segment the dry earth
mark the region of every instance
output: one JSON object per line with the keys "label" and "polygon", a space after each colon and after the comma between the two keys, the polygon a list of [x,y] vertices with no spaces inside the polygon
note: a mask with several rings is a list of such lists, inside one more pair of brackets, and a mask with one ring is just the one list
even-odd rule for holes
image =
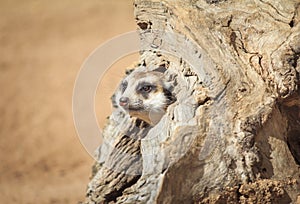
{"label": "dry earth", "polygon": [[18,1],[14,0],[1,0],[0,5],[0,85],[1,89],[0,110],[0,203],[42,203],[75,203],[83,198],[93,161],[81,145],[77,137],[72,118],[72,92],[75,79],[81,65],[86,57],[101,43],[116,35],[135,29],[132,1],[128,0],[117,1],[105,0],[92,0],[88,1],[74,0],[49,1],[39,0]]}

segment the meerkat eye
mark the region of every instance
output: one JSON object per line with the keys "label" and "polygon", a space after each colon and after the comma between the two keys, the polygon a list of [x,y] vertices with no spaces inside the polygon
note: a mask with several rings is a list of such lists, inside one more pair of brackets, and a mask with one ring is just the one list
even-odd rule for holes
{"label": "meerkat eye", "polygon": [[150,85],[144,85],[146,86],[142,86],[140,90],[140,91],[145,92],[151,92],[152,90],[152,86]]}
{"label": "meerkat eye", "polygon": [[140,82],[137,87],[136,89],[137,93],[146,94],[146,95],[151,92],[156,90],[156,85],[148,82]]}

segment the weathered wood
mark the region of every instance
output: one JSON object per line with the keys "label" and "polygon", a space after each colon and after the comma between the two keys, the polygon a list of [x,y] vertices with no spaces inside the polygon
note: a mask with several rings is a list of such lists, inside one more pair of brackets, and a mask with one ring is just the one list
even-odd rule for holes
{"label": "weathered wood", "polygon": [[[166,75],[173,79],[175,87],[174,91],[177,101],[169,107],[166,114],[155,127],[140,127],[126,136],[136,138],[128,141],[120,130],[132,129],[136,121],[121,115],[117,110],[113,114],[105,130],[104,139],[113,145],[103,145],[100,149],[99,163],[101,167],[90,183],[86,203],[104,203],[112,201],[118,203],[277,203],[295,203],[300,193],[300,173],[299,169],[300,157],[300,81],[299,77],[300,67],[300,2],[296,0],[283,1],[255,0],[238,1],[170,0],[159,1],[155,0],[136,0],[134,5],[137,24],[140,28],[142,44],[150,41],[157,46],[143,50],[140,60],[141,64],[152,70],[163,64],[167,69]],[[140,155],[133,160],[127,159],[128,155]],[[173,50],[174,55],[159,50],[168,49]],[[136,137],[143,131],[143,136]],[[183,40],[177,36],[184,36]],[[102,197],[97,200],[93,197]]]}

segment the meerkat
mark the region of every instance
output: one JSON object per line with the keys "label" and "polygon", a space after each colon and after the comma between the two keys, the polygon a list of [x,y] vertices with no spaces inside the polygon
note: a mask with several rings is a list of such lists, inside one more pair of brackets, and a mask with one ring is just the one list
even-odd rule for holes
{"label": "meerkat", "polygon": [[120,108],[126,113],[133,117],[135,117],[151,125],[158,123],[161,118],[165,113],[168,106],[177,100],[172,93],[172,87],[171,82],[167,81],[163,73],[159,71],[134,71],[127,76],[127,77],[123,79],[117,90],[112,98],[114,106]]}

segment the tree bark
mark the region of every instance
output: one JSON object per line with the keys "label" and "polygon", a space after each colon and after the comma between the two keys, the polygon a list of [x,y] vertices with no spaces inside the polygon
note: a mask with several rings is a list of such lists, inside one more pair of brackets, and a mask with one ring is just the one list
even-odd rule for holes
{"label": "tree bark", "polygon": [[[174,93],[178,101],[169,106],[165,115],[158,124],[153,127],[131,118],[126,118],[116,110],[110,118],[104,132],[104,143],[99,149],[99,159],[95,173],[89,185],[85,203],[254,203],[296,203],[300,192],[300,92],[299,87],[300,57],[300,0],[279,1],[263,0],[230,1],[222,0],[163,0],[135,0],[135,16],[140,30],[141,42],[145,44],[150,41],[154,46],[142,49],[139,66],[146,66],[152,69],[162,66],[168,69],[166,75],[175,82]],[[159,52],[163,49],[170,52]]]}

